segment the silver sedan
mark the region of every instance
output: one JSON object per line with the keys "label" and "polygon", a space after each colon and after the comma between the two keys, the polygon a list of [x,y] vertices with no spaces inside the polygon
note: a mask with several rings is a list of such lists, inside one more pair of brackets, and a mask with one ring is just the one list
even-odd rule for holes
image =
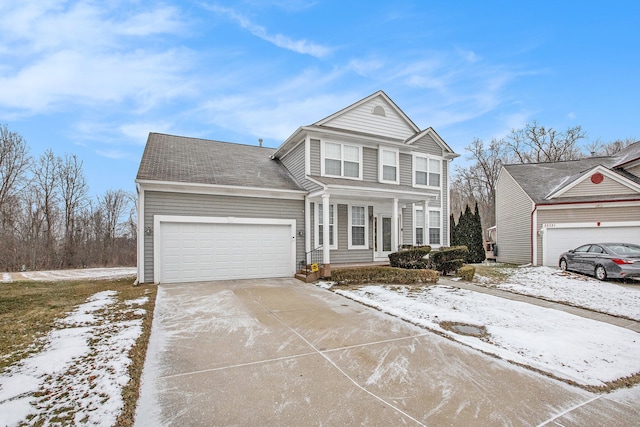
{"label": "silver sedan", "polygon": [[598,243],[596,244],[586,244],[562,254],[559,259],[559,265],[562,270],[568,270],[593,275],[600,280],[605,280],[608,278],[621,278],[640,277],[640,245],[625,243]]}

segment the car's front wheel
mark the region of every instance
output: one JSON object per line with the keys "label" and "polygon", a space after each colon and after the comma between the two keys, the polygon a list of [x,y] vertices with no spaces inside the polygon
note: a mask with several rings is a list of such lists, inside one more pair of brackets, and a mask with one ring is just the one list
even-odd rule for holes
{"label": "car's front wheel", "polygon": [[567,262],[565,258],[562,258],[559,263],[559,266],[562,271],[566,271],[568,266],[567,267]]}
{"label": "car's front wheel", "polygon": [[607,275],[606,270],[602,265],[597,265],[595,268],[595,277],[599,280],[603,281],[607,279]]}

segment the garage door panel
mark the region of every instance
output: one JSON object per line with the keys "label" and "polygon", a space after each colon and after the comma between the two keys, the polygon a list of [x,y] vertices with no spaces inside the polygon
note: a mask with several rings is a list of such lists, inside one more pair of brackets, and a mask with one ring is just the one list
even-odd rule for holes
{"label": "garage door panel", "polygon": [[293,273],[291,224],[248,224],[224,223],[162,222],[160,227],[161,251],[160,257],[161,267],[160,282],[177,282],[289,276]]}
{"label": "garage door panel", "polygon": [[619,226],[617,227],[580,227],[546,228],[543,237],[543,265],[550,266],[557,266],[559,257],[562,253],[588,243],[622,242],[640,244],[640,226]]}

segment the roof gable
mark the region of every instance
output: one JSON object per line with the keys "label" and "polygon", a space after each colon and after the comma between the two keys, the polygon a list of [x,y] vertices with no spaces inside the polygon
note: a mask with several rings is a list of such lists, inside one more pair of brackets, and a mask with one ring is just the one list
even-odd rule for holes
{"label": "roof gable", "polygon": [[428,149],[434,145],[434,144],[438,146],[440,152],[431,152],[428,154],[433,154],[450,158],[454,158],[460,155],[453,152],[453,151],[435,131],[433,128],[430,127],[414,135],[405,141],[405,144]]}
{"label": "roof gable", "polygon": [[640,194],[640,185],[601,165],[598,165],[580,174],[580,176],[570,181],[565,185],[558,188],[545,198],[549,199],[575,197],[598,197],[604,195],[614,196],[617,195],[636,195]]}
{"label": "roof gable", "polygon": [[323,119],[313,125],[366,133],[401,139],[407,139],[419,132],[419,129],[399,107],[381,90]]}

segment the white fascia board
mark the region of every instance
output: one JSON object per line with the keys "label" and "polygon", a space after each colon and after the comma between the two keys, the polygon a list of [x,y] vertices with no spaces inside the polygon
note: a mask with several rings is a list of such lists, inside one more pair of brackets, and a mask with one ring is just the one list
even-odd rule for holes
{"label": "white fascia board", "polygon": [[590,222],[568,223],[543,223],[540,228],[543,230],[551,228],[555,229],[576,228],[596,228],[619,227],[623,227],[627,226],[640,227],[640,221],[604,221],[600,222],[596,221]]}
{"label": "white fascia board", "polygon": [[599,165],[584,173],[580,178],[579,178],[557,191],[546,197],[548,199],[554,199],[559,197],[576,186],[590,178],[595,173],[599,173],[639,193],[640,193],[640,185],[629,179],[612,171],[604,166]]}
{"label": "white fascia board", "polygon": [[589,209],[605,207],[640,207],[640,199],[634,201],[614,201],[601,201],[584,203],[580,202],[572,202],[549,204],[550,205],[538,204],[537,206],[537,210],[565,210],[569,207],[572,209]]}
{"label": "white fascia board", "polygon": [[187,183],[165,181],[137,180],[136,181],[144,191],[177,192],[195,194],[218,195],[227,195],[243,197],[271,198],[276,199],[282,199],[303,200],[307,192],[303,190],[287,190],[271,188],[247,187],[209,184]]}
{"label": "white fascia board", "polygon": [[345,197],[352,197],[358,199],[364,198],[377,199],[383,199],[394,198],[415,200],[419,201],[430,200],[435,200],[439,197],[437,195],[420,192],[397,190],[383,190],[372,188],[357,187],[342,185],[330,185],[326,190],[332,197],[336,196]]}
{"label": "white fascia board", "polygon": [[136,184],[136,188],[138,197],[138,216],[137,239],[137,265],[138,283],[145,283],[144,274],[145,257],[144,256],[145,252],[144,239],[145,234],[144,207],[144,191],[139,184]]}

